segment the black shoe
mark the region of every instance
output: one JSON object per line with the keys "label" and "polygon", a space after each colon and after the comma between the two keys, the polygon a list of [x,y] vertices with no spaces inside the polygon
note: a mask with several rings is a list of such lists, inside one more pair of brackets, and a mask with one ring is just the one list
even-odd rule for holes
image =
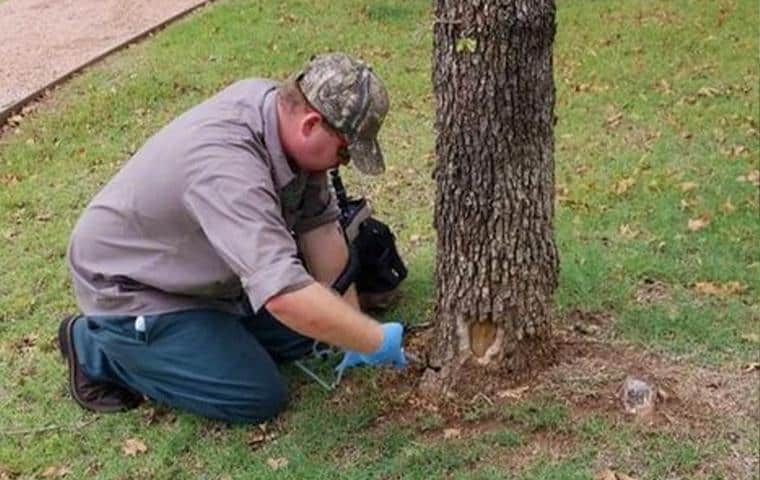
{"label": "black shoe", "polygon": [[75,401],[85,409],[103,413],[124,411],[136,408],[143,400],[143,396],[123,387],[109,382],[93,381],[85,376],[78,364],[72,336],[74,325],[77,319],[76,314],[65,318],[60,324],[58,334],[58,345],[63,357],[67,362],[69,374],[68,383],[69,389]]}

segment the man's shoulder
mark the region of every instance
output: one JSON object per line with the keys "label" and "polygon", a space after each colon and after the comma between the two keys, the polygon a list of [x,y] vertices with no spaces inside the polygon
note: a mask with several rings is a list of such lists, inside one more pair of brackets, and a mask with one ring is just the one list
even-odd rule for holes
{"label": "man's shoulder", "polygon": [[217,96],[240,96],[247,99],[253,99],[260,98],[264,96],[279,85],[279,82],[270,79],[260,78],[250,78],[241,80],[235,82],[223,89]]}

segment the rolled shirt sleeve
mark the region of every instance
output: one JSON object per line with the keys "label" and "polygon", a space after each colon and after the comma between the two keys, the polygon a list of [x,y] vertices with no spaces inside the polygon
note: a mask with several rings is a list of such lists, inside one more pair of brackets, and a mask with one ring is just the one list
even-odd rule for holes
{"label": "rolled shirt sleeve", "polygon": [[182,201],[190,215],[194,217],[216,252],[239,278],[254,310],[258,311],[272,297],[282,292],[297,289],[312,283],[313,279],[307,272],[298,256],[296,243],[282,216],[280,202],[270,174],[265,163],[249,155],[241,154],[238,158],[228,159],[224,169],[206,168],[191,175]]}

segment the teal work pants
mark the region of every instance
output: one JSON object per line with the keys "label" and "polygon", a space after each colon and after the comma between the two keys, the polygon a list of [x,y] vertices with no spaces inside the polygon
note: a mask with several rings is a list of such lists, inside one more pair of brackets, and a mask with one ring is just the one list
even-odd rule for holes
{"label": "teal work pants", "polygon": [[208,310],[192,310],[141,317],[145,320],[123,316],[79,316],[74,327],[74,342],[79,363],[88,378],[120,384],[141,393],[155,401],[207,417],[237,423],[258,423],[276,416],[287,404],[287,388],[275,362],[297,359],[309,352],[313,341],[290,330],[265,311],[247,316]]}

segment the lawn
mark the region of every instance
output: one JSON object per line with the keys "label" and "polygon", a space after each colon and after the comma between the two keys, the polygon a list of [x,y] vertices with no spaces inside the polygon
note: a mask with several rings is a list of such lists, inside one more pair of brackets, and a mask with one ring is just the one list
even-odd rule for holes
{"label": "lawn", "polygon": [[[381,136],[390,168],[382,178],[368,179],[346,172],[350,190],[370,197],[379,215],[393,226],[410,269],[401,304],[385,316],[417,323],[431,320],[434,285],[435,235],[432,225],[434,146],[434,102],[430,81],[432,15],[429,0],[329,1],[220,0],[89,69],[10,122],[0,137],[0,384],[0,479],[31,478],[346,478],[591,479],[615,471],[639,479],[758,479],[758,399],[760,327],[759,82],[756,2],[748,0],[609,0],[604,2],[559,0],[554,69],[557,88],[556,163],[558,201],[556,233],[561,256],[560,286],[556,295],[558,362],[521,383],[471,397],[431,403],[413,389],[420,372],[352,372],[336,393],[325,392],[294,369],[286,369],[293,395],[292,409],[266,428],[230,426],[151,405],[120,415],[94,415],[78,408],[65,392],[65,371],[54,342],[58,319],[75,308],[64,260],[69,231],[87,202],[141,143],[167,121],[236,79],[252,76],[284,77],[313,53],[340,49],[368,60],[387,82],[393,104]],[[652,418],[638,419],[622,413],[615,391],[627,374],[640,375],[661,389],[661,402]],[[410,341],[422,341],[427,331],[411,334]]]}

